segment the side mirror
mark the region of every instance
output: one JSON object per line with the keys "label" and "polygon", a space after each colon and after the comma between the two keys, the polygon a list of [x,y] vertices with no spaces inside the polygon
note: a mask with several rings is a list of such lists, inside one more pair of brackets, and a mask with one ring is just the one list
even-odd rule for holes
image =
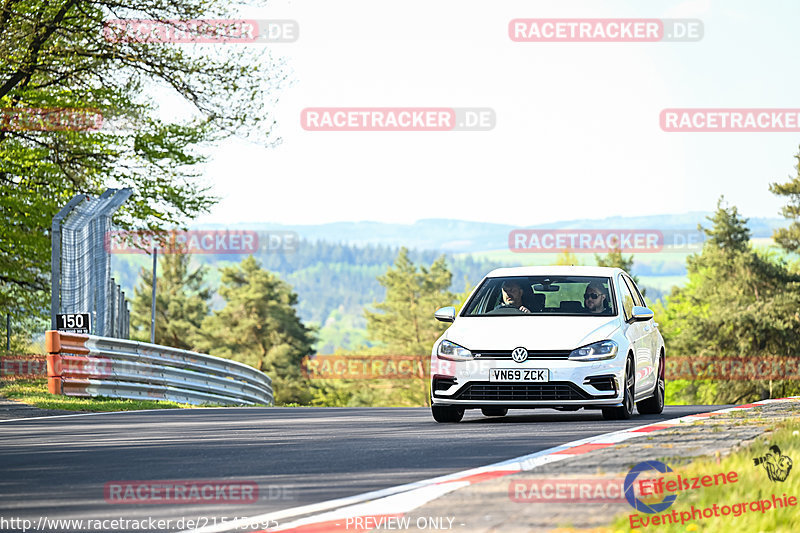
{"label": "side mirror", "polygon": [[634,306],[632,310],[632,314],[631,319],[634,321],[644,321],[649,320],[654,318],[654,312],[646,307],[638,306]]}
{"label": "side mirror", "polygon": [[444,322],[454,322],[456,313],[455,307],[449,306],[447,307],[443,307],[439,309],[435,312],[434,317],[438,320]]}

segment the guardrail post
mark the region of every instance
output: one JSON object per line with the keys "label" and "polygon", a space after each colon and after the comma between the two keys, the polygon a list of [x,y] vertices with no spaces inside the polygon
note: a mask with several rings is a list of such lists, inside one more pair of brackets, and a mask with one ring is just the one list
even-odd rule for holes
{"label": "guardrail post", "polygon": [[47,331],[45,337],[46,347],[48,354],[46,357],[47,361],[47,367],[48,393],[60,395],[63,394],[62,381],[62,362],[60,353],[61,349],[60,336],[59,331]]}

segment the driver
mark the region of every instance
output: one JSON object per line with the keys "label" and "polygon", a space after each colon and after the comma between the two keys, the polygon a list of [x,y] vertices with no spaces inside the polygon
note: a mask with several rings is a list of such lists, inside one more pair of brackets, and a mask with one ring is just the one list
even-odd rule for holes
{"label": "driver", "polygon": [[519,281],[513,280],[505,280],[501,286],[503,303],[505,307],[514,307],[525,313],[530,313],[531,311],[526,307],[522,305],[522,299],[523,291],[522,286]]}
{"label": "driver", "polygon": [[584,297],[584,308],[591,314],[597,314],[602,313],[606,310],[607,302],[607,294],[605,288],[602,283],[596,282],[592,282],[586,286]]}

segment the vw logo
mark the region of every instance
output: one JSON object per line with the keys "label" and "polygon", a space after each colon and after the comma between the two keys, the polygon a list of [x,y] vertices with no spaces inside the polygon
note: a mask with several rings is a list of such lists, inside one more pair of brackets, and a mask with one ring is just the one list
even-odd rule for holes
{"label": "vw logo", "polygon": [[524,362],[528,357],[528,353],[526,349],[521,347],[518,347],[513,350],[511,355],[513,360],[518,363]]}

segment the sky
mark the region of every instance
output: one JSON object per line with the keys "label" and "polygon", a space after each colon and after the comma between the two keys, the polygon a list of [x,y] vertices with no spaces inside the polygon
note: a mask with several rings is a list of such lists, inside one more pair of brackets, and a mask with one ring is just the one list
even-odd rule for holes
{"label": "sky", "polygon": [[[222,201],[196,223],[235,224],[247,223],[314,224],[341,221],[371,221],[406,223],[429,218],[448,218],[526,226],[560,220],[710,211],[721,194],[747,217],[775,217],[784,201],[768,192],[769,183],[794,177],[800,132],[664,132],[659,125],[659,113],[666,108],[798,108],[800,3],[795,0],[754,2],[741,0],[655,1],[471,1],[277,0],[263,8],[241,7],[242,18],[293,19],[301,32],[296,42],[256,46],[285,61],[293,82],[281,91],[273,112],[281,142],[276,148],[261,147],[234,137],[214,146],[203,177]],[[692,18],[703,21],[704,38],[695,42],[603,43],[513,42],[508,35],[509,21],[518,18]],[[305,131],[301,126],[301,110],[311,107],[482,107],[494,109],[497,124],[491,131],[451,131],[355,132]]]}

